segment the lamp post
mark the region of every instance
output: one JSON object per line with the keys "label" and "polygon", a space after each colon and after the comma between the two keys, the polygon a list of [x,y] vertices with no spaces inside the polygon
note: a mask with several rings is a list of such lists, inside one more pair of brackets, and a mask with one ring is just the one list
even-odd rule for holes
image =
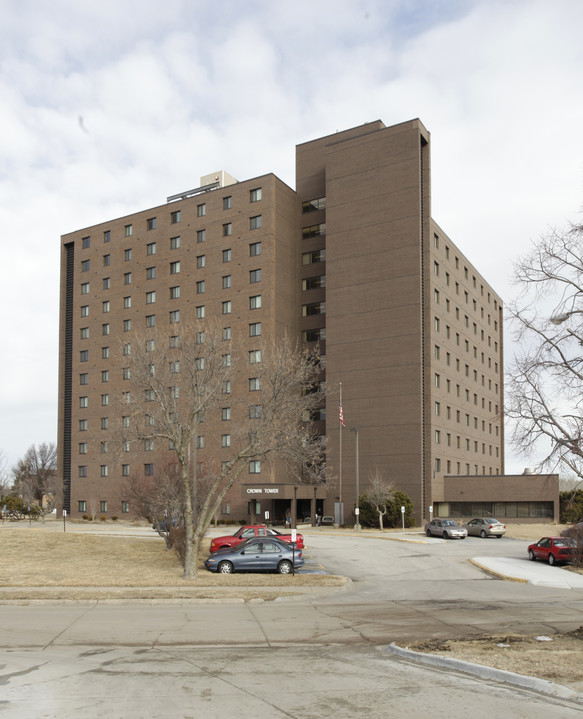
{"label": "lamp post", "polygon": [[356,445],[356,458],[355,456],[356,464],[356,506],[355,508],[356,522],[354,527],[355,531],[360,531],[361,527],[359,519],[359,452],[359,440],[358,427],[353,427],[349,430],[355,433]]}
{"label": "lamp post", "polygon": [[572,310],[550,317],[549,320],[553,325],[559,325],[563,323],[569,319],[572,315],[577,314],[583,314],[583,310]]}

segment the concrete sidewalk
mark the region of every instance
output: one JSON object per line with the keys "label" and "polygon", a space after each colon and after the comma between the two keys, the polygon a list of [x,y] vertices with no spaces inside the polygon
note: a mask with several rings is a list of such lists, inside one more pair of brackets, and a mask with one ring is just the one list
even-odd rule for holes
{"label": "concrete sidewalk", "polygon": [[541,562],[533,562],[528,559],[522,559],[488,556],[490,557],[476,557],[469,560],[475,565],[501,578],[513,581],[528,583],[535,585],[565,589],[583,589],[583,575],[558,566],[550,566]]}

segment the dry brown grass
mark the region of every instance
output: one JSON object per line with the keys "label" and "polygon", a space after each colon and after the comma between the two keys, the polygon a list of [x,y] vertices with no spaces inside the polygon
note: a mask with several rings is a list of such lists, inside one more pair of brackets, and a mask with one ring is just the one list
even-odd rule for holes
{"label": "dry brown grass", "polygon": [[[0,596],[18,598],[33,596],[37,598],[66,596],[67,598],[85,596],[100,598],[107,596],[122,596],[119,590],[124,588],[123,597],[182,596],[208,596],[194,593],[194,589],[223,588],[229,596],[261,596],[271,599],[283,590],[287,594],[292,590],[312,587],[335,586],[344,582],[341,578],[318,575],[304,575],[286,576],[267,574],[249,574],[219,575],[208,572],[202,563],[208,554],[208,541],[204,545],[198,564],[198,578],[186,580],[182,575],[183,571],[175,552],[166,550],[163,540],[157,537],[105,536],[99,533],[56,532],[53,527],[38,525],[28,528],[21,524],[17,527],[8,525],[0,526],[0,540],[2,547],[2,560],[0,564]],[[267,593],[251,595],[237,594],[237,589],[264,587]],[[57,593],[55,589],[84,589],[78,592]]]}

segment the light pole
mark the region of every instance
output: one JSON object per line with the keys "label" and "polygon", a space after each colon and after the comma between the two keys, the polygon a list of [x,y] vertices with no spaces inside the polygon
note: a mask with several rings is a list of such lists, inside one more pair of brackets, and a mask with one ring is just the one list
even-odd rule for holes
{"label": "light pole", "polygon": [[353,427],[349,430],[355,433],[356,445],[356,458],[355,456],[356,464],[356,506],[355,508],[356,522],[354,527],[355,531],[360,531],[361,527],[359,519],[359,452],[359,440],[358,427]]}
{"label": "light pole", "polygon": [[549,318],[550,322],[555,325],[559,325],[563,323],[570,318],[573,314],[583,314],[583,310],[572,310],[556,315]]}

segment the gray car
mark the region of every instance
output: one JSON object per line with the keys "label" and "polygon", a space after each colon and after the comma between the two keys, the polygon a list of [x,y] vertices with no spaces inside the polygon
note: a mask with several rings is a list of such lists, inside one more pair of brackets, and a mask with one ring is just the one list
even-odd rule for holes
{"label": "gray car", "polygon": [[459,525],[458,525],[456,521],[449,519],[435,519],[425,525],[425,531],[428,536],[438,536],[444,538],[444,539],[455,538],[463,539],[467,537],[467,530]]}
{"label": "gray car", "polygon": [[479,536],[483,538],[494,536],[499,538],[505,534],[506,530],[506,525],[493,518],[474,518],[464,525],[469,535],[475,536]]}

